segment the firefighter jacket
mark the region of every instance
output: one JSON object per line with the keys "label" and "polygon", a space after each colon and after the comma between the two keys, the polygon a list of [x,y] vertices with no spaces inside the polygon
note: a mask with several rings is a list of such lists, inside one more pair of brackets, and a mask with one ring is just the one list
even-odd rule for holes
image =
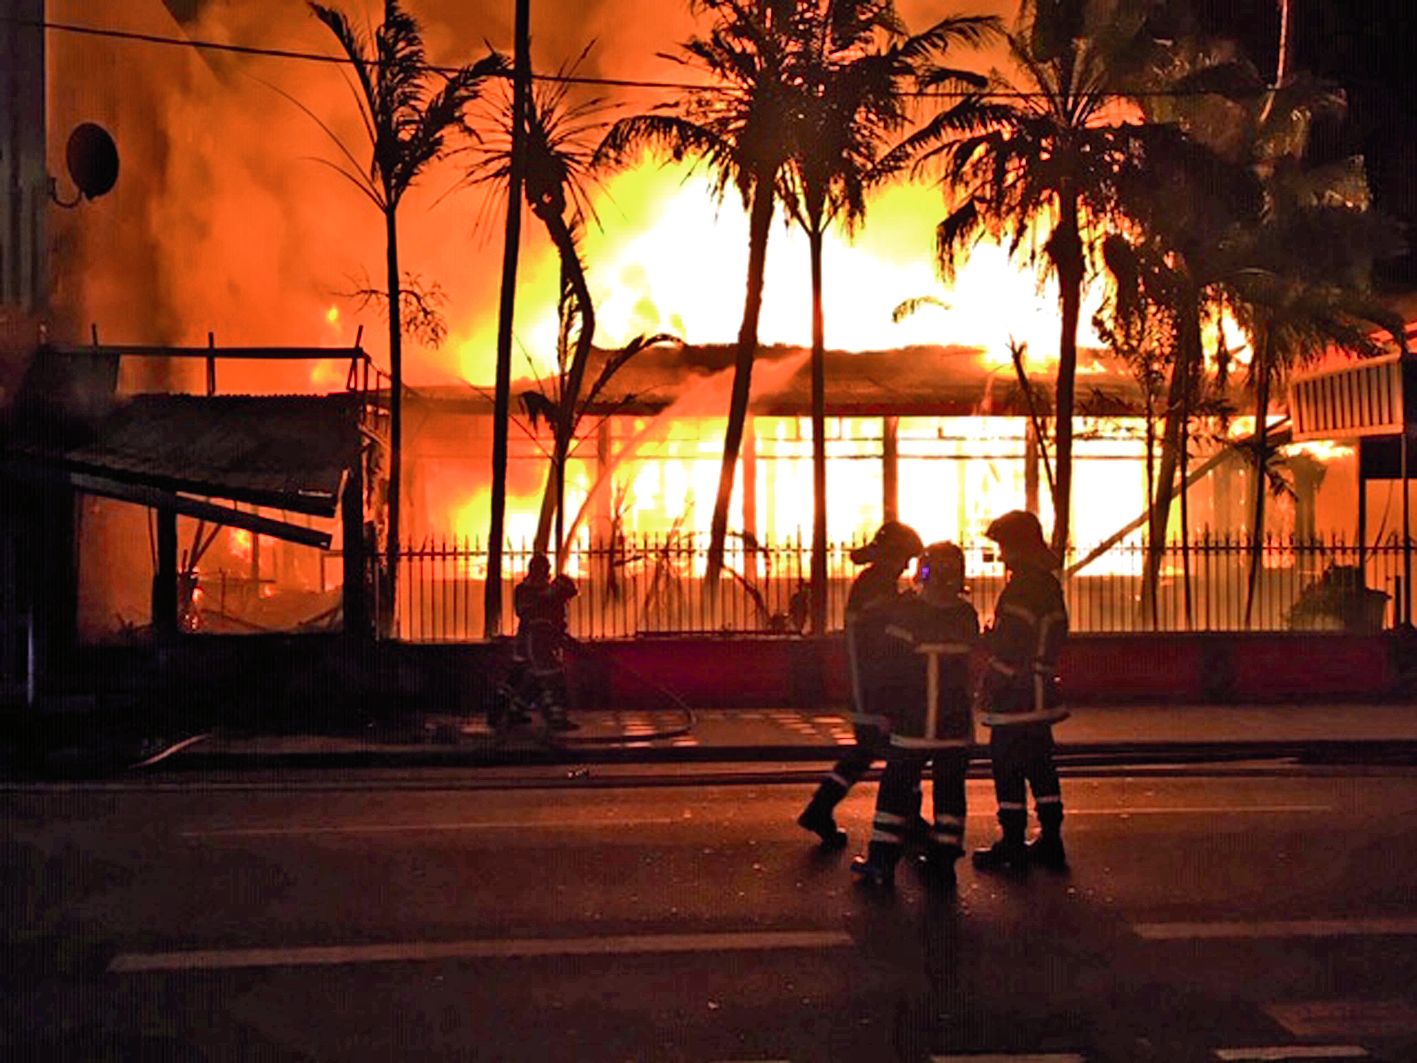
{"label": "firefighter jacket", "polygon": [[979,637],[978,615],[972,605],[960,597],[941,606],[910,593],[874,613],[871,623],[880,630],[873,673],[876,702],[889,714],[892,748],[924,750],[967,747],[973,744],[971,658]]}
{"label": "firefighter jacket", "polygon": [[881,625],[870,622],[878,612],[899,599],[896,573],[888,567],[873,563],[862,571],[853,582],[848,595],[845,613],[845,626],[848,670],[851,686],[851,716],[854,724],[887,728],[890,720],[879,705],[875,705],[873,695],[875,685],[872,674],[882,630]]}
{"label": "firefighter jacket", "polygon": [[1059,659],[1068,631],[1068,617],[1060,584],[1049,571],[1030,567],[1015,570],[996,603],[994,624],[986,639],[988,661],[983,683],[983,723],[994,727],[1030,723],[1053,723],[1066,717],[1069,711],[1062,705],[1057,676]]}
{"label": "firefighter jacket", "polygon": [[553,674],[562,670],[561,652],[567,631],[567,604],[578,592],[573,580],[563,575],[546,582],[527,579],[518,584],[514,592],[514,607],[519,620],[514,647],[515,658],[528,663],[533,674]]}

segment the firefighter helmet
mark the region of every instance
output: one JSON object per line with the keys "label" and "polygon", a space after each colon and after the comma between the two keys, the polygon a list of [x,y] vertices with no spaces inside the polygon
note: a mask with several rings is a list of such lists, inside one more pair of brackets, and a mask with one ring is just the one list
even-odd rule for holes
{"label": "firefighter helmet", "polygon": [[1050,570],[1055,569],[1060,565],[1058,559],[1045,542],[1040,522],[1034,514],[1019,509],[1006,513],[995,519],[985,532],[986,537],[999,544],[1002,558],[1007,565],[1016,562],[1039,564]]}
{"label": "firefighter helmet", "polygon": [[527,576],[532,579],[539,580],[545,580],[549,578],[551,570],[550,561],[545,554],[537,553],[531,558],[527,568]]}
{"label": "firefighter helmet", "polygon": [[942,541],[933,543],[926,547],[918,559],[916,570],[916,580],[920,584],[922,593],[928,598],[942,600],[958,595],[963,591],[965,582],[965,557],[960,547],[951,542]]}
{"label": "firefighter helmet", "polygon": [[866,564],[889,560],[899,561],[903,565],[923,550],[923,542],[918,534],[909,526],[897,521],[885,521],[877,531],[871,541],[850,551],[850,559],[857,564]]}

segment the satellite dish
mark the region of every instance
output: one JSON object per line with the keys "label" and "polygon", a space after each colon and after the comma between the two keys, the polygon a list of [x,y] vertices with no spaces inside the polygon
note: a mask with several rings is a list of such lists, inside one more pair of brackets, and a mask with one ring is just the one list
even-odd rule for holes
{"label": "satellite dish", "polygon": [[66,161],[70,177],[85,199],[94,199],[107,193],[116,185],[119,169],[119,158],[116,146],[111,136],[103,127],[91,122],[85,122],[77,126],[69,137],[66,153]]}

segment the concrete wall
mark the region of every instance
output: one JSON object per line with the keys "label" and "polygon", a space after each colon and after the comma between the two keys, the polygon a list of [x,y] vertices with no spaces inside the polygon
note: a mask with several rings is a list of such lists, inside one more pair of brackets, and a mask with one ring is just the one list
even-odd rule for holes
{"label": "concrete wall", "polygon": [[[413,710],[470,713],[484,711],[509,652],[506,642],[434,646],[387,643],[365,648],[337,636],[229,637],[187,637],[163,659],[139,648],[87,649],[65,673],[63,695],[91,694],[95,703],[142,715],[166,715],[259,728],[356,728],[371,719]],[[1068,698],[1077,704],[1131,702],[1206,703],[1318,700],[1379,700],[1400,695],[1404,660],[1412,659],[1399,637],[1330,634],[1077,636],[1070,642],[1061,667]],[[574,655],[570,674],[576,703],[581,707],[672,708],[676,698],[694,707],[845,706],[848,678],[840,639],[645,639],[591,644]]]}

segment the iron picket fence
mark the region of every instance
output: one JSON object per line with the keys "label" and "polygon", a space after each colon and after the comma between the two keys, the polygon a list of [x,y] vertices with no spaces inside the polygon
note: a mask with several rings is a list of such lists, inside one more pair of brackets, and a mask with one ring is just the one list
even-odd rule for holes
{"label": "iron picket fence", "polygon": [[[1256,544],[1235,536],[1201,534],[1185,546],[1170,542],[1151,559],[1157,579],[1147,581],[1149,547],[1138,542],[1114,545],[1092,558],[1089,549],[1070,552],[1063,580],[1074,632],[1342,630],[1374,631],[1398,622],[1411,556],[1396,536],[1361,548],[1337,539],[1267,538]],[[712,595],[703,580],[708,554],[707,534],[629,536],[609,542],[580,542],[570,549],[561,567],[577,581],[579,593],[568,608],[571,632],[584,640],[728,633],[748,637],[787,637],[803,634],[809,614],[810,544],[799,541],[759,546],[739,539],[726,543],[723,572]],[[467,641],[484,638],[485,545],[468,541],[433,541],[409,545],[400,555],[396,637],[413,642]],[[1006,575],[991,543],[966,545],[971,598],[987,623]],[[847,556],[856,543],[838,543],[828,547],[828,630],[840,630],[849,586],[858,570]],[[514,630],[513,593],[533,554],[528,544],[513,544],[502,553],[502,632]],[[1260,559],[1253,594],[1249,586],[1253,558]]]}

